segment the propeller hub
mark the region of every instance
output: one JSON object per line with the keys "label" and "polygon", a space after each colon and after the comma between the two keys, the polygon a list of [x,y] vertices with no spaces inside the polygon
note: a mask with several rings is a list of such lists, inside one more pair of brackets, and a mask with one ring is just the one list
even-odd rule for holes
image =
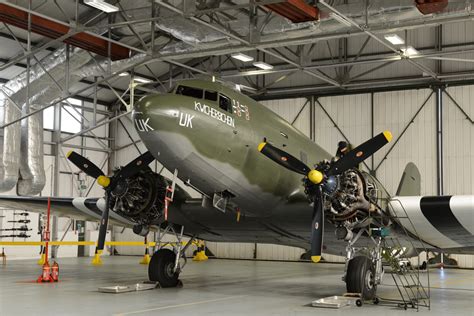
{"label": "propeller hub", "polygon": [[323,173],[317,170],[311,170],[308,174],[308,178],[311,182],[315,184],[319,184],[323,181],[324,177]]}
{"label": "propeller hub", "polygon": [[110,184],[111,181],[109,177],[102,175],[97,178],[97,183],[104,188],[107,188]]}

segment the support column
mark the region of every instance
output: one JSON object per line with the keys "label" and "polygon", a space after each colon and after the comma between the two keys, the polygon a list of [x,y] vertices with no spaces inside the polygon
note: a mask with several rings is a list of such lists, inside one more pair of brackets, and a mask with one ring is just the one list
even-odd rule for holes
{"label": "support column", "polygon": [[436,154],[437,160],[436,158],[437,166],[437,194],[442,195],[444,194],[443,190],[444,186],[443,167],[443,127],[442,123],[443,115],[443,92],[444,88],[440,86],[435,88],[436,94]]}
{"label": "support column", "polygon": [[310,138],[314,143],[315,139],[315,97],[311,95],[310,102]]}
{"label": "support column", "polygon": [[[371,101],[370,100],[371,110],[371,138],[374,138],[375,134],[374,115],[374,95],[373,91],[370,95]],[[376,177],[375,162],[375,155],[372,155],[371,157],[371,161],[370,174],[375,177]]]}
{"label": "support column", "polygon": [[[54,153],[54,176],[52,189],[51,196],[59,196],[60,160],[61,124],[61,103],[57,103],[59,104],[54,105],[54,122],[53,126],[54,132],[53,131]],[[58,221],[57,216],[52,216],[51,240],[57,240],[58,236]],[[51,258],[57,258],[57,246],[51,246]]]}
{"label": "support column", "polygon": [[[107,174],[112,175],[114,167],[117,166],[117,144],[116,140],[118,135],[118,120],[115,120],[109,123],[108,138],[109,136],[109,148],[112,150],[109,155],[107,170]],[[115,242],[115,233],[114,226],[110,225],[109,221],[110,231],[110,240]],[[111,246],[110,251],[110,255],[114,256],[115,250],[115,246]],[[119,109],[115,109],[114,116],[119,116]],[[130,103],[133,104],[133,100],[130,100]],[[130,96],[133,98],[133,95]]]}

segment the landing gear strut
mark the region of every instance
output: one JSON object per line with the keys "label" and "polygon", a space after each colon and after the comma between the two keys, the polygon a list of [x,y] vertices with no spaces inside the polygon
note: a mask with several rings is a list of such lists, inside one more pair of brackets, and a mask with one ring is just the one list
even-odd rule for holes
{"label": "landing gear strut", "polygon": [[[149,280],[151,281],[158,282],[160,286],[164,288],[171,287],[176,287],[180,284],[179,275],[187,262],[187,258],[185,256],[186,249],[193,243],[195,236],[191,237],[184,247],[182,241],[184,230],[184,226],[180,226],[180,232],[178,233],[173,225],[168,225],[164,230],[159,232],[158,236],[157,244],[160,247],[152,256],[148,269]],[[173,246],[173,250],[161,247],[161,238],[167,233],[173,233],[178,241],[168,244]]]}

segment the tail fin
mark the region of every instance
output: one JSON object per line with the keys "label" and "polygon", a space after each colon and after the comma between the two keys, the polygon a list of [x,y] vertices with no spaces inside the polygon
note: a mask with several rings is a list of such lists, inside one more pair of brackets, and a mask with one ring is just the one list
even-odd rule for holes
{"label": "tail fin", "polygon": [[410,162],[406,166],[396,193],[397,196],[417,196],[421,195],[421,176],[419,171],[415,164]]}

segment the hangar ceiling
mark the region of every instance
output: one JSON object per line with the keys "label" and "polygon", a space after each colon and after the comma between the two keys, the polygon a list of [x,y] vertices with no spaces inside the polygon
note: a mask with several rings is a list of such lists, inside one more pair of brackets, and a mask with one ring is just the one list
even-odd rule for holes
{"label": "hangar ceiling", "polygon": [[[74,40],[78,34],[86,34],[104,42],[101,53],[94,49],[86,54],[96,66],[77,74],[77,82],[71,81],[67,87],[68,95],[76,95],[81,99],[106,105],[125,103],[129,96],[130,76],[124,76],[125,71],[148,82],[138,87],[134,94],[138,97],[151,91],[166,91],[176,79],[212,76],[238,84],[249,94],[258,99],[267,99],[316,94],[333,94],[398,87],[403,88],[441,84],[467,83],[474,79],[474,39],[466,30],[473,27],[471,1],[421,1],[410,0],[388,1],[308,1],[306,5],[314,5],[318,8],[316,17],[304,17],[309,13],[300,11],[303,17],[288,11],[292,4],[305,2],[268,0],[254,1],[235,0],[165,1],[161,0],[107,1],[120,11],[108,14],[86,5],[84,1],[64,0],[20,0],[16,1],[2,1],[2,5],[23,12],[23,28],[3,14],[0,18],[0,83],[7,83],[46,56],[66,46],[81,46]],[[270,65],[271,69],[261,69],[248,62],[243,62],[231,57],[235,53],[245,54],[255,60]],[[53,28],[52,23],[67,29],[53,38],[48,32]],[[398,35],[404,44],[392,44],[385,35]],[[117,55],[120,49],[125,49],[133,58],[126,59]],[[310,20],[302,23],[294,23],[289,19]],[[288,5],[283,9],[275,9],[275,5]],[[74,71],[65,66],[64,71]],[[424,2],[431,6],[423,7]]]}

